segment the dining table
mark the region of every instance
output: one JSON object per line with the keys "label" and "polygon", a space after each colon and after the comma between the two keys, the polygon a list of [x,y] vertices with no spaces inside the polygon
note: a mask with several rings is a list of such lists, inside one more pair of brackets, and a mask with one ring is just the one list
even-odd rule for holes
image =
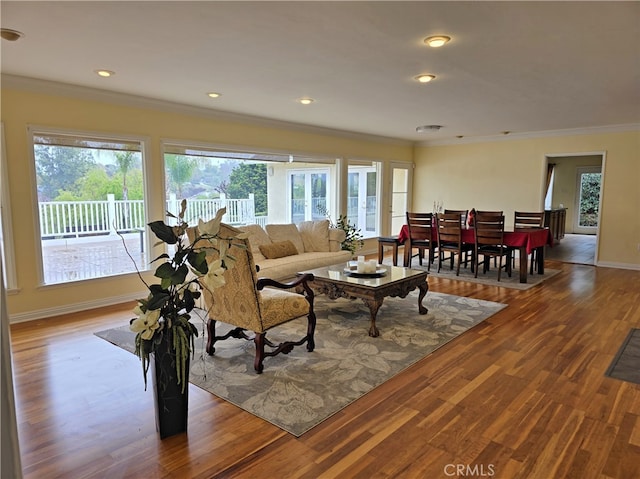
{"label": "dining table", "polygon": [[[537,274],[544,274],[544,248],[546,245],[553,246],[553,239],[549,228],[520,228],[516,230],[504,231],[504,245],[519,250],[519,279],[520,283],[527,283],[528,271],[528,255],[537,250],[536,257]],[[473,228],[463,228],[461,232],[462,243],[475,244],[475,232]],[[403,245],[409,237],[408,225],[404,224],[398,236],[398,242]],[[435,228],[433,230],[435,234]]]}

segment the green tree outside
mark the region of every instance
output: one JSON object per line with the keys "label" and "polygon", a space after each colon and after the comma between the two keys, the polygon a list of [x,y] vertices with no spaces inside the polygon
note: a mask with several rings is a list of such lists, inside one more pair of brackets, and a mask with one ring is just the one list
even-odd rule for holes
{"label": "green tree outside", "polygon": [[599,210],[599,203],[601,183],[601,173],[582,173],[581,178],[580,207],[579,213],[580,217],[579,222],[580,226],[592,227],[596,227]]}
{"label": "green tree outside", "polygon": [[183,155],[167,154],[165,157],[165,170],[167,173],[168,191],[176,194],[177,198],[185,198],[183,189],[185,185],[191,181],[198,164],[198,160],[195,158]]}
{"label": "green tree outside", "polygon": [[52,146],[46,145],[35,145],[34,149],[39,201],[51,201],[64,191],[77,195],[79,186],[78,181],[86,175],[91,169],[95,168],[97,164],[90,151],[84,148]]}
{"label": "green tree outside", "polygon": [[254,193],[255,205],[255,214],[258,216],[266,216],[268,211],[267,196],[267,168],[266,164],[260,163],[253,164],[247,163],[242,163],[232,170],[229,179],[229,184],[227,190],[229,197],[235,199],[246,199],[250,193]]}

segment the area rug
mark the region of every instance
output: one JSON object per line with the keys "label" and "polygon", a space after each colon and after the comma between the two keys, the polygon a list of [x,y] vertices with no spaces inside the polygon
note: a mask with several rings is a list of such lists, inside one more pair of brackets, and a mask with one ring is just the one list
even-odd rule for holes
{"label": "area rug", "polygon": [[[479,272],[477,279],[469,268],[460,267],[460,274],[456,277],[456,269],[451,270],[448,261],[444,263],[440,272],[437,272],[437,258],[435,263],[431,265],[429,272],[431,276],[435,277],[501,287],[523,290],[529,289],[551,278],[560,273],[560,270],[545,268],[544,274],[540,275],[536,273],[527,275],[527,283],[520,283],[518,266],[516,260],[516,266],[512,271],[512,275],[510,278],[503,269],[499,282],[497,279],[497,268],[492,268],[486,273]],[[427,270],[426,260],[423,261],[423,266],[419,265],[417,257],[412,260],[412,269]],[[384,264],[392,264],[390,259],[385,258]]]}
{"label": "area rug", "polygon": [[[265,358],[263,375],[255,374],[253,367],[254,346],[252,341],[233,339],[217,343],[214,357],[203,353],[203,338],[197,338],[196,359],[192,361],[190,382],[295,435],[299,436],[408,367],[507,306],[504,304],[432,292],[428,293],[423,302],[430,311],[425,315],[418,314],[416,290],[404,298],[386,298],[378,313],[377,324],[381,335],[377,338],[368,337],[369,313],[362,301],[341,299],[333,301],[321,295],[316,296],[315,307],[317,322],[315,338],[317,348],[309,354],[304,347],[295,348],[291,354]],[[133,353],[134,335],[126,326],[99,332],[95,335]],[[274,329],[269,334],[272,341],[304,336],[306,328],[306,317]],[[220,322],[217,330],[223,331]]]}
{"label": "area rug", "polygon": [[611,364],[605,373],[606,376],[638,384],[640,384],[640,329],[632,329],[625,339]]}

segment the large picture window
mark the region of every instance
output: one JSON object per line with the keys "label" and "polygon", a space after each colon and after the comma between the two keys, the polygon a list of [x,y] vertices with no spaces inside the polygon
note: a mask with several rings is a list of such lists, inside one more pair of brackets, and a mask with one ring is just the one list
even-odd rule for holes
{"label": "large picture window", "polygon": [[144,193],[144,144],[142,140],[111,138],[89,135],[33,130],[32,135],[37,195],[37,213],[41,250],[42,284],[54,284],[122,274],[148,269],[145,247],[146,212]]}
{"label": "large picture window", "polygon": [[186,221],[193,225],[200,219],[207,220],[214,217],[218,209],[225,207],[227,212],[223,219],[226,223],[234,225],[255,224],[266,225],[269,208],[267,183],[268,165],[274,161],[284,161],[282,156],[258,153],[231,151],[203,146],[189,146],[165,143],[164,148],[165,187],[168,212],[177,212],[182,199],[187,199]]}
{"label": "large picture window", "polygon": [[296,156],[287,153],[264,151],[236,150],[219,146],[202,144],[185,144],[172,140],[165,140],[163,144],[164,166],[167,209],[172,212],[178,211],[180,200],[187,199],[186,221],[193,225],[199,218],[206,219],[213,218],[219,208],[226,207],[226,214],[222,221],[234,225],[257,224],[264,226],[268,223],[300,222],[309,219],[325,218],[330,211],[331,170],[333,159],[316,157]]}

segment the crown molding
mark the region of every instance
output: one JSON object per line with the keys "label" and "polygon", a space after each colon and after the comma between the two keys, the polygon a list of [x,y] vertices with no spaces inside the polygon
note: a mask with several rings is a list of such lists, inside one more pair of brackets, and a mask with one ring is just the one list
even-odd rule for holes
{"label": "crown molding", "polygon": [[265,127],[292,130],[306,133],[339,137],[348,139],[381,143],[400,146],[414,146],[413,141],[390,137],[381,136],[291,122],[201,107],[123,93],[64,83],[2,73],[0,83],[4,87],[39,93],[57,95],[88,100],[119,104],[125,106],[149,109],[226,121],[248,124]]}
{"label": "crown molding", "polygon": [[633,131],[640,131],[640,123],[631,123],[629,124],[622,124],[570,129],[552,130],[534,132],[512,133],[499,135],[457,138],[450,138],[438,140],[427,140],[416,143],[416,146],[443,146],[469,144],[519,140],[526,139],[567,136],[606,133],[615,133]]}

